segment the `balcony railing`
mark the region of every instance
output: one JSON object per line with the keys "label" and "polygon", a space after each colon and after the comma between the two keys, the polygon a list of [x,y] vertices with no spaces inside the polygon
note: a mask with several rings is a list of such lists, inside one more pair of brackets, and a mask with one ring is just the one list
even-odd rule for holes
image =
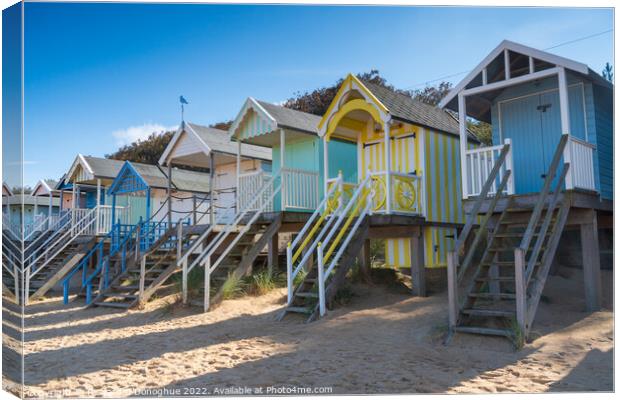
{"label": "balcony railing", "polygon": [[282,188],[283,204],[285,209],[292,209],[315,210],[319,203],[319,173],[317,172],[298,169],[282,168]]}
{"label": "balcony railing", "polygon": [[[466,188],[464,188],[466,197],[476,196],[479,195],[483,186],[493,169],[502,150],[506,145],[511,146],[511,139],[506,139],[504,144],[492,146],[466,150],[465,155],[466,176],[465,178]],[[503,176],[506,170],[514,171],[512,153],[512,148],[510,148],[505,162],[501,167],[498,176]],[[503,193],[510,195],[515,193],[514,184],[514,180],[511,174]],[[492,196],[496,193],[499,184],[499,180],[495,179],[487,195]]]}
{"label": "balcony railing", "polygon": [[[404,173],[393,171],[389,171],[391,193],[390,200],[390,213],[396,213],[405,214],[424,215],[425,199],[425,193],[422,175]],[[386,176],[388,175],[386,171],[371,172],[372,203],[372,211],[380,213],[388,211],[387,202],[388,197],[387,194]]]}
{"label": "balcony railing", "polygon": [[[257,193],[261,192],[264,199],[267,199],[271,197],[271,187],[263,191],[261,190],[271,178],[271,174],[263,171],[258,171],[239,175],[239,187],[237,192],[238,196],[238,210],[249,210],[251,205],[263,204],[264,201],[254,202],[254,199]],[[266,211],[273,211],[272,205],[268,205]]]}
{"label": "balcony railing", "polygon": [[567,189],[578,188],[595,191],[594,157],[595,145],[571,136],[569,138],[564,154],[565,162],[569,162],[571,166],[566,181],[566,185]]}
{"label": "balcony railing", "polygon": [[[280,178],[282,182],[281,189],[282,203],[283,209],[311,210],[315,210],[319,203],[319,172],[298,169],[282,168]],[[258,193],[265,183],[271,179],[271,174],[261,171],[258,171],[239,175],[238,205],[240,209],[246,209],[248,205],[252,203],[256,194]],[[263,200],[271,198],[270,188],[262,193]],[[273,211],[273,204],[270,204],[265,211]]]}

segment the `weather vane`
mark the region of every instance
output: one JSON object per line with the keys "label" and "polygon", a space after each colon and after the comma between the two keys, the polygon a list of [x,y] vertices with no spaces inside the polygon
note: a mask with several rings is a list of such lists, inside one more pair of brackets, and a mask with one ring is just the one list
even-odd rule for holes
{"label": "weather vane", "polygon": [[182,121],[184,121],[184,105],[189,104],[189,102],[181,95],[179,98],[179,99],[181,106]]}

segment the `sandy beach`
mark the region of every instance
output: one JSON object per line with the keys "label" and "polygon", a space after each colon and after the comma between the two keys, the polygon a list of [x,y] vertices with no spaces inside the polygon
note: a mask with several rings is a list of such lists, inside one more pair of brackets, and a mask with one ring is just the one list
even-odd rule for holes
{"label": "sandy beach", "polygon": [[[285,291],[280,289],[263,296],[228,300],[211,312],[204,314],[197,309],[168,305],[174,298],[162,298],[149,303],[143,310],[116,312],[101,308],[84,308],[80,299],[65,307],[59,298],[50,298],[28,308],[25,323],[25,366],[26,396],[47,397],[129,396],[139,394],[205,395],[240,387],[259,388],[327,387],[333,393],[445,393],[580,391],[609,391],[613,389],[613,313],[610,308],[612,275],[604,270],[606,309],[595,313],[584,312],[580,271],[571,269],[562,276],[550,277],[533,329],[534,340],[517,352],[508,340],[459,334],[446,346],[441,343],[446,327],[446,293],[417,299],[381,285],[356,285],[351,288],[355,294],[347,305],[339,306],[320,321],[306,324],[294,316],[277,323],[274,318],[282,307]],[[8,330],[3,329],[4,341],[13,345]],[[574,294],[566,301],[566,293]]]}

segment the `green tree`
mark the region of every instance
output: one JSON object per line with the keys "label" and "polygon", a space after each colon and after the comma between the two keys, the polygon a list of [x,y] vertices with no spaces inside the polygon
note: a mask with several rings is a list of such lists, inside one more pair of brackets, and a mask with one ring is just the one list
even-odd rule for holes
{"label": "green tree", "polygon": [[446,96],[452,88],[452,84],[449,82],[443,81],[436,85],[429,85],[422,89],[415,90],[413,97],[416,99],[428,104],[435,106],[440,102],[442,98]]}

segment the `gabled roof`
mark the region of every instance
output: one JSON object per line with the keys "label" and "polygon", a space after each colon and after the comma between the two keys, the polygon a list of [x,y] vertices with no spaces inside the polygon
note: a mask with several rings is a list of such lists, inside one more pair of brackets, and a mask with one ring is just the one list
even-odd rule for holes
{"label": "gabled roof", "polygon": [[[208,156],[213,152],[223,154],[236,156],[237,152],[237,143],[230,140],[226,131],[193,123],[183,122],[164,151],[159,161],[159,165],[165,165],[167,160],[184,133],[190,135],[198,149]],[[241,144],[241,153],[242,157],[267,161],[271,161],[271,151],[262,147],[246,144]]]}
{"label": "gabled roof", "polygon": [[58,183],[54,180],[46,180],[40,179],[35,186],[32,191],[33,196],[48,195],[52,193],[55,189]]}
{"label": "gabled roof", "polygon": [[[147,188],[160,189],[167,189],[168,185],[168,175],[166,171],[157,165],[154,165],[125,161],[121,169],[108,190],[109,194],[118,193],[127,178],[135,177],[140,184],[134,186],[136,191],[143,190]],[[173,190],[179,191],[199,193],[205,193],[209,192],[209,183],[210,177],[208,173],[199,172],[173,168],[171,185]]]}
{"label": "gabled roof", "polygon": [[459,130],[458,122],[453,117],[443,110],[410,97],[404,94],[398,93],[379,85],[369,82],[361,81],[377,98],[387,109],[392,118],[400,120],[404,122],[420,125],[448,133],[458,134]]}
{"label": "gabled roof", "polygon": [[2,196],[13,196],[13,193],[11,189],[6,182],[3,181],[2,188]]}
{"label": "gabled roof", "polygon": [[[611,83],[592,70],[585,64],[544,51],[507,40],[503,40],[500,44],[487,55],[471,72],[450,91],[438,105],[440,108],[444,108],[454,101],[460,92],[466,88],[485,68],[506,50],[531,57],[538,60],[557,66],[562,67],[566,69],[582,75],[588,78],[598,84],[610,88],[612,87]],[[451,104],[452,108],[454,108],[454,104]]]}
{"label": "gabled roof", "polygon": [[251,111],[259,115],[261,122],[257,128],[256,136],[276,131],[278,128],[298,131],[303,133],[317,135],[317,127],[321,117],[308,113],[291,109],[264,101],[248,97],[242,108],[233,122],[228,132],[231,138],[237,137],[237,132]]}
{"label": "gabled roof", "polygon": [[317,134],[317,127],[321,117],[316,115],[288,108],[263,101],[259,100],[256,100],[273,118],[276,122],[278,127],[292,129],[302,131],[313,134]]}
{"label": "gabled roof", "polygon": [[[403,93],[399,93],[383,86],[370,82],[361,80],[353,74],[348,74],[340,86],[328,109],[317,125],[320,135],[326,135],[328,130],[333,131],[336,118],[343,118],[342,114],[348,105],[352,105],[356,102],[362,102],[352,107],[362,107],[366,112],[373,114],[373,118],[376,122],[383,121],[395,120],[459,136],[459,128],[458,121],[450,113],[411,97]],[[351,92],[356,93],[356,99],[349,101],[345,101]],[[477,137],[469,132],[471,140],[478,141]],[[335,116],[340,113],[340,117]],[[361,98],[357,98],[359,94]]]}
{"label": "gabled roof", "polygon": [[70,181],[78,168],[82,168],[88,174],[91,179],[114,179],[117,175],[123,165],[124,161],[82,155],[79,153],[66,176],[66,180]]}

